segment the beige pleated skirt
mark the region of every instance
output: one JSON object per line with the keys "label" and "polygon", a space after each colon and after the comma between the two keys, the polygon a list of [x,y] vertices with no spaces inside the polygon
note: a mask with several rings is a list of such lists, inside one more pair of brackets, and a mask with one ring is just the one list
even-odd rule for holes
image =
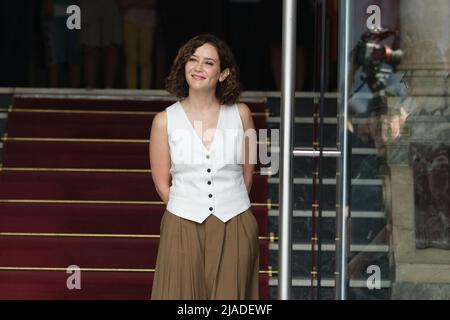
{"label": "beige pleated skirt", "polygon": [[250,208],[224,223],[212,214],[201,224],[179,217],[166,210],[161,221],[161,235],[157,258],[151,298],[157,300],[228,300],[259,299],[259,255],[258,224]]}

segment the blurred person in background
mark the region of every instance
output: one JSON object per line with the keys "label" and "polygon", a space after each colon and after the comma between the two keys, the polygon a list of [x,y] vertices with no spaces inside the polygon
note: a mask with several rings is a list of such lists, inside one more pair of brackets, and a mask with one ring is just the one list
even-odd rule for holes
{"label": "blurred person in background", "polygon": [[103,54],[103,69],[104,79],[103,77],[104,88],[113,88],[115,83],[119,53],[119,49],[122,44],[122,19],[120,13],[119,7],[115,0],[79,0],[82,14],[81,41],[84,51],[84,62],[85,84],[88,89],[96,87],[97,79],[96,78],[100,53]]}
{"label": "blurred person in background", "polygon": [[43,0],[42,7],[45,40],[47,57],[49,62],[49,86],[55,88],[61,86],[61,69],[64,64],[68,63],[69,73],[70,85],[73,89],[80,87],[81,52],[80,41],[80,31],[76,29],[71,30],[67,28],[66,23],[68,15],[66,12],[69,5],[78,5],[78,0]]}
{"label": "blurred person in background", "polygon": [[118,0],[123,11],[124,29],[124,44],[126,64],[126,80],[128,89],[138,89],[138,80],[137,71],[140,70],[140,89],[150,89],[152,77],[152,56],[156,23],[156,0]]}
{"label": "blurred person in background", "polygon": [[[314,48],[314,1],[310,0],[306,0],[297,2],[297,17],[296,40],[296,80],[295,91],[303,91],[308,90],[311,85],[312,72],[313,58],[311,54]],[[281,65],[282,43],[282,1],[277,1],[265,0],[264,5],[266,20],[271,22],[268,25],[267,36],[270,42],[270,56],[274,85],[277,91],[281,90]]]}

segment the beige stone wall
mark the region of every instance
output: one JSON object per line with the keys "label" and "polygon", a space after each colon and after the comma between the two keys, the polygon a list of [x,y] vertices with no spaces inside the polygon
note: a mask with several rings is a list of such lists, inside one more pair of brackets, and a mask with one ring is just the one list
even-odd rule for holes
{"label": "beige stone wall", "polygon": [[401,46],[405,53],[403,64],[407,69],[449,69],[450,65],[450,22],[449,18],[450,14],[449,0],[402,0],[400,8],[401,40]]}
{"label": "beige stone wall", "polygon": [[450,65],[450,6],[449,0],[402,0],[400,8],[401,42],[401,48],[405,53],[400,69],[408,72],[405,81],[408,85],[410,97],[405,104],[405,109],[408,114],[405,133],[398,142],[389,148],[389,160],[391,172],[390,182],[392,230],[392,248],[395,264],[395,283],[431,283],[450,284],[450,250],[434,249],[416,249],[415,240],[415,224],[414,189],[413,173],[409,163],[409,143],[416,142],[449,141],[450,125],[450,112],[445,110],[441,113],[436,111],[446,104],[450,90],[450,84],[448,80]]}
{"label": "beige stone wall", "polygon": [[438,249],[423,249],[417,250],[415,246],[414,211],[414,188],[412,171],[409,166],[399,165],[394,165],[389,167],[391,168],[391,185],[390,185],[392,201],[392,250],[394,254],[396,282],[413,282],[436,283],[445,283],[450,284],[450,251]]}

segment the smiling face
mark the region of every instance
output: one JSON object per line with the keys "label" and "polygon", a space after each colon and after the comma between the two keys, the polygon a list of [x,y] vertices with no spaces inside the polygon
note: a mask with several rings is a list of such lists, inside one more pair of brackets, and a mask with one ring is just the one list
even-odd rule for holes
{"label": "smiling face", "polygon": [[229,74],[229,68],[226,69],[221,72],[220,61],[217,50],[213,45],[206,43],[199,47],[198,47],[185,64],[185,78],[189,86],[189,90],[210,91],[215,91],[216,86],[218,81],[224,81]]}

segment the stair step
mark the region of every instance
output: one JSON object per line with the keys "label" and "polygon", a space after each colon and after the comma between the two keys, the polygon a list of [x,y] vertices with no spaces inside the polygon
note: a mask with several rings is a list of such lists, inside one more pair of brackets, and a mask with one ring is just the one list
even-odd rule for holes
{"label": "stair step", "polygon": [[[154,114],[172,104],[174,100],[166,97],[139,101],[103,99],[70,99],[64,95],[54,99],[14,98],[13,107],[7,114],[7,135],[3,141],[3,171],[0,167],[0,299],[149,299],[158,247],[161,218],[165,208],[156,192],[149,167],[148,141]],[[269,284],[268,195],[267,177],[255,173],[250,198],[253,212],[259,225],[260,273],[260,295],[262,299],[269,299]],[[73,264],[82,268],[82,290],[68,290],[65,283],[69,275],[65,269]],[[256,129],[266,127],[266,103],[250,102]],[[259,172],[259,163],[254,170]]]}
{"label": "stair step", "polygon": [[[76,265],[82,268],[145,269],[153,269],[155,265],[159,239],[112,238],[57,237],[0,237],[0,267],[27,267],[40,266],[60,268],[66,268],[72,265]],[[268,240],[260,240],[260,267],[263,271],[268,269]]]}
{"label": "stair step", "polygon": [[0,178],[0,199],[34,199],[89,200],[112,200],[135,201],[158,201],[160,200],[155,188],[150,174],[136,173],[88,173],[66,172],[14,172],[6,171],[1,173]]}
{"label": "stair step", "polygon": [[[38,199],[85,200],[160,201],[159,196],[154,186],[151,174],[147,173],[106,173],[54,172],[17,172],[5,171],[0,173],[0,199]],[[265,203],[267,199],[267,178],[263,176],[255,176],[253,181],[254,185],[250,194],[250,198],[251,202]]]}
{"label": "stair step", "polygon": [[[155,112],[142,113],[138,114],[118,114],[78,113],[20,112],[13,112],[8,115],[7,127],[6,131],[10,137],[41,137],[74,138],[141,139],[149,139],[152,122]],[[255,130],[266,128],[265,118],[254,116]]]}
{"label": "stair step", "polygon": [[4,144],[3,163],[4,167],[67,168],[108,168],[119,169],[123,168],[136,169],[149,169],[149,161],[148,144],[144,143],[112,143],[102,142],[96,143],[74,142],[24,141],[11,141],[7,140]]}
{"label": "stair step", "polygon": [[66,284],[67,280],[70,275],[64,271],[0,271],[0,299],[5,300],[66,300],[70,299],[115,300],[121,300],[125,299],[136,300],[146,300],[150,299],[152,283],[154,274],[150,273],[114,272],[93,272],[81,271],[81,290],[69,290]]}
{"label": "stair step", "polygon": [[[108,234],[155,235],[160,235],[160,222],[166,206],[162,205],[124,205],[102,204],[62,204],[54,203],[50,204],[44,203],[0,203],[0,233],[72,233],[95,234]],[[252,207],[251,210],[259,224],[259,236],[268,236],[268,223],[267,208],[261,207]]]}
{"label": "stair step", "polygon": [[31,110],[36,109],[61,109],[68,110],[72,109],[85,110],[93,110],[100,109],[98,110],[125,111],[160,111],[174,102],[174,99],[168,99],[136,100],[97,99],[83,99],[69,98],[65,97],[60,99],[56,98],[42,98],[38,99],[25,97],[14,97],[13,104],[14,108],[29,109]]}
{"label": "stair step", "polygon": [[[111,142],[84,142],[72,141],[68,142],[64,141],[29,141],[7,140],[3,146],[3,167],[36,168],[88,168],[93,169],[98,168],[102,169],[106,168],[113,169],[150,169],[149,158],[149,143]],[[259,172],[262,165],[258,162],[255,166],[255,171]]]}
{"label": "stair step", "polygon": [[[351,182],[352,186],[383,186],[383,180],[381,179],[367,179],[360,178],[356,179],[352,179]],[[298,185],[311,185],[314,179],[310,178],[294,178],[293,180],[293,184]],[[323,185],[336,185],[337,180],[336,178],[332,179],[333,178],[324,178],[322,181]],[[278,178],[269,178],[268,182],[271,184],[278,184],[280,183],[280,179]],[[316,183],[318,184],[320,179],[316,179]]]}
{"label": "stair step", "polygon": [[[350,247],[350,252],[389,252],[389,244],[352,244]],[[305,243],[295,243],[291,246],[293,251],[311,251],[312,245]],[[321,249],[323,251],[327,251],[331,252],[335,251],[335,244],[322,244]],[[278,251],[279,249],[279,243],[271,243],[269,246],[269,250]],[[315,251],[318,251],[318,246],[315,244]]]}
{"label": "stair step", "polygon": [[[305,278],[292,278],[292,287],[311,287],[311,279]],[[349,280],[349,288],[367,288],[367,279],[362,279],[358,280]],[[321,286],[326,288],[330,286],[330,288],[335,286],[335,279],[321,279]],[[381,280],[381,288],[383,289],[391,287],[391,280]],[[269,285],[272,286],[277,287],[279,283],[277,278],[271,278],[269,281]],[[313,282],[314,287],[317,287],[317,281]]]}
{"label": "stair step", "polygon": [[[173,98],[138,100],[97,99],[79,99],[63,97],[64,98],[42,98],[38,99],[25,97],[15,97],[13,102],[14,108],[29,109],[61,109],[68,110],[73,109],[86,110],[141,111],[161,111],[175,102]],[[267,107],[265,102],[256,102],[243,98],[239,101],[245,102],[253,112],[265,113]]]}
{"label": "stair step", "polygon": [[154,115],[149,115],[109,114],[78,114],[56,113],[27,113],[13,112],[8,115],[7,130],[8,136],[17,137],[41,137],[76,138],[139,139],[149,139],[151,126]]}
{"label": "stair step", "polygon": [[[74,289],[70,291],[67,287],[67,279],[72,275],[62,271],[0,271],[0,300],[109,300],[149,300],[151,296],[151,291],[154,274],[150,272],[145,273],[127,272],[101,272],[81,271],[81,290]],[[268,287],[269,277],[264,274],[260,274],[259,280],[260,290],[260,299],[265,300],[269,298],[268,293]]]}
{"label": "stair step", "polygon": [[[381,211],[361,211],[351,210],[351,217],[354,218],[380,219],[386,219],[386,213]],[[312,211],[294,210],[293,215],[294,218],[299,217],[310,218],[312,215]],[[336,218],[336,211],[322,211],[322,218]],[[269,217],[279,217],[279,210],[269,210]],[[317,217],[317,212],[316,215]]]}

